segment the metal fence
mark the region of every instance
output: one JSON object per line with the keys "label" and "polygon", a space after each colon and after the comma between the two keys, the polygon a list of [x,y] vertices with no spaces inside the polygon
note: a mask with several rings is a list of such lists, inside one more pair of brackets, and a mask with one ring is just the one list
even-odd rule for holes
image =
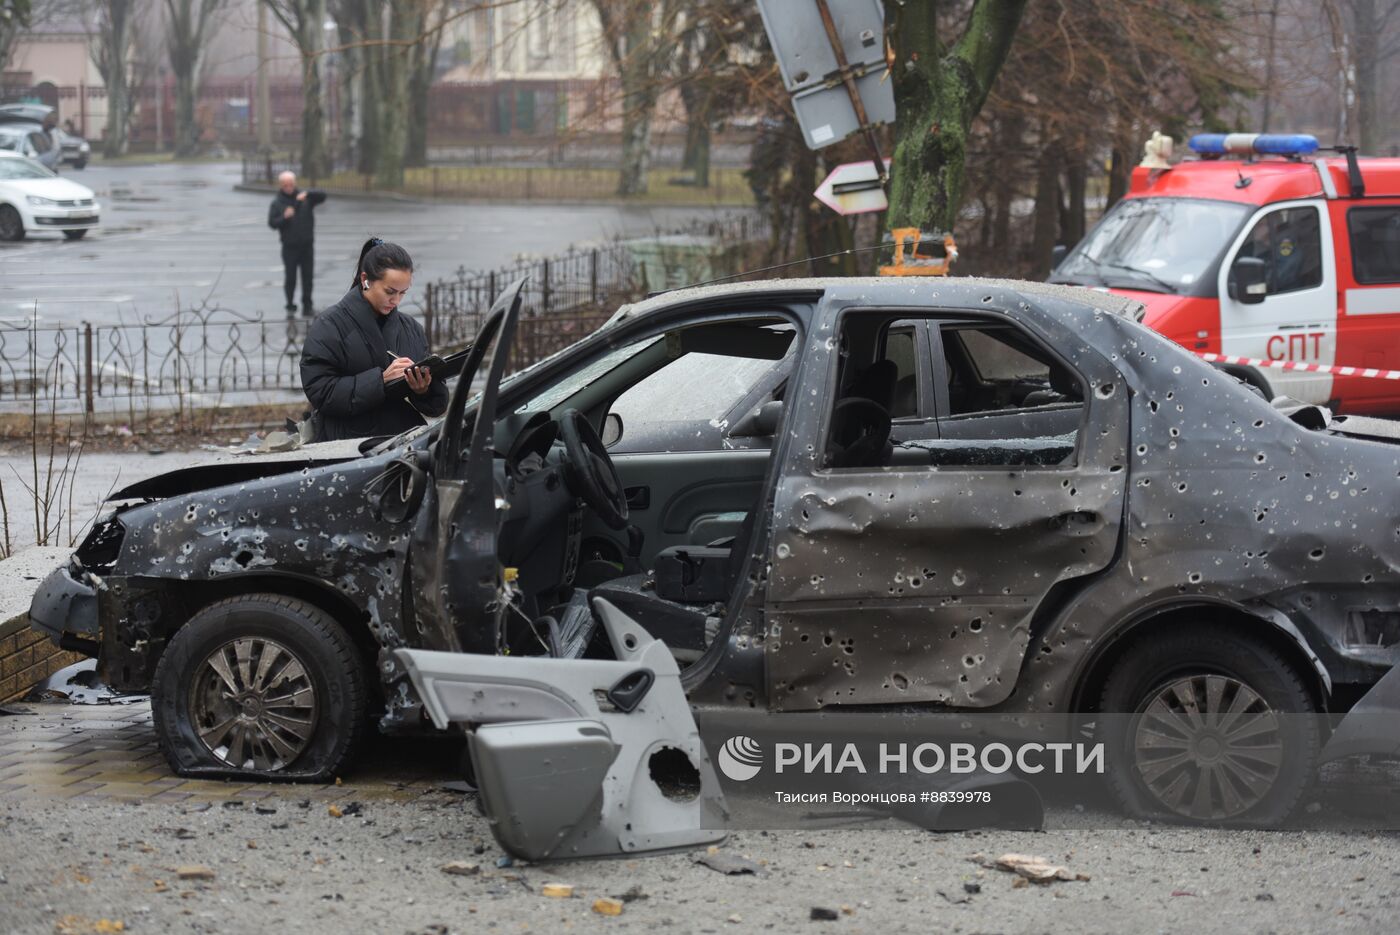
{"label": "metal fence", "polygon": [[[87,413],[126,417],[133,426],[150,423],[153,416],[179,419],[195,411],[246,405],[284,404],[304,407],[298,361],[307,326],[306,319],[267,319],[221,308],[194,308],[138,324],[83,324],[62,327],[0,322],[0,415]],[[643,240],[623,241],[478,273],[459,270],[454,278],[428,283],[419,315],[434,349],[447,352],[469,343],[495,297],[511,282],[525,277],[522,316],[512,360],[513,367],[524,367],[584,337],[604,321],[620,303],[637,297],[658,279],[656,245],[679,239],[687,244],[710,243],[709,255],[719,262],[706,268],[717,276],[739,270],[745,245],[766,237],[766,227],[750,215],[738,215],[724,220],[668,231]],[[686,269],[662,269],[667,275],[684,274]]]}

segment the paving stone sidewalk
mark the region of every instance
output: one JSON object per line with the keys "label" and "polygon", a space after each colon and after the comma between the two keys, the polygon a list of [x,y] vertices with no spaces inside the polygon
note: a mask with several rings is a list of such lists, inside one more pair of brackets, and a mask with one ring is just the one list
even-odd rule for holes
{"label": "paving stone sidewalk", "polygon": [[142,802],[219,802],[263,799],[276,793],[321,801],[354,799],[407,802],[441,789],[443,783],[459,779],[454,768],[461,748],[449,740],[373,738],[352,773],[340,784],[302,784],[292,785],[182,778],[173,774],[158,747],[149,701],[120,705],[73,705],[65,702],[11,703],[5,709],[30,713],[0,714],[0,798],[25,797]]}

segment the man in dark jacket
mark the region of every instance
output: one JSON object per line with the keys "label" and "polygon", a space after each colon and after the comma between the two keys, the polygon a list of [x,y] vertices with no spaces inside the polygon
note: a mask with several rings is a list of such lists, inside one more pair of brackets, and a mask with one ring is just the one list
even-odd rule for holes
{"label": "man in dark jacket", "polygon": [[301,359],[302,384],[309,401],[320,416],[322,425],[317,441],[397,434],[424,423],[424,416],[440,416],[448,405],[449,389],[447,380],[430,380],[419,393],[407,377],[422,386],[421,378],[411,372],[390,385],[386,385],[386,369],[392,378],[402,371],[402,359],[422,360],[430,350],[421,324],[393,307],[386,314],[372,307],[361,286],[351,289],[338,303],[321,313],[310,326]]}
{"label": "man in dark jacket", "polygon": [[302,314],[308,317],[314,314],[312,295],[314,267],[314,208],[326,200],[326,194],[319,190],[297,190],[295,173],[288,171],[279,175],[279,189],[270,206],[268,222],[270,227],[279,231],[284,269],[285,308],[289,316],[297,309],[294,300],[298,271],[300,270],[302,289]]}

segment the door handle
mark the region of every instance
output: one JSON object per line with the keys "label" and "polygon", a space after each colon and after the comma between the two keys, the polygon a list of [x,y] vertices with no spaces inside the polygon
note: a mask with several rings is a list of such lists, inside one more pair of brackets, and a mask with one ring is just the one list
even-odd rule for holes
{"label": "door handle", "polygon": [[626,487],[624,492],[629,510],[644,510],[650,507],[650,490],[649,486]]}

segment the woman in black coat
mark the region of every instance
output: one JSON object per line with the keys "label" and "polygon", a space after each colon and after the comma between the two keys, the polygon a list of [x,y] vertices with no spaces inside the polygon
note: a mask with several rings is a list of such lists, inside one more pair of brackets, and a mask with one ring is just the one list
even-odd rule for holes
{"label": "woman in black coat", "polygon": [[[413,262],[403,247],[374,238],[363,246],[352,289],[337,303],[320,313],[312,323],[300,358],[303,389],[321,424],[317,441],[396,434],[425,423],[424,417],[441,415],[447,407],[449,392],[445,381],[434,382],[430,371],[413,368],[414,361],[423,359],[430,350],[421,324],[396,309],[412,281]],[[386,384],[401,378],[403,382],[386,389]]]}

